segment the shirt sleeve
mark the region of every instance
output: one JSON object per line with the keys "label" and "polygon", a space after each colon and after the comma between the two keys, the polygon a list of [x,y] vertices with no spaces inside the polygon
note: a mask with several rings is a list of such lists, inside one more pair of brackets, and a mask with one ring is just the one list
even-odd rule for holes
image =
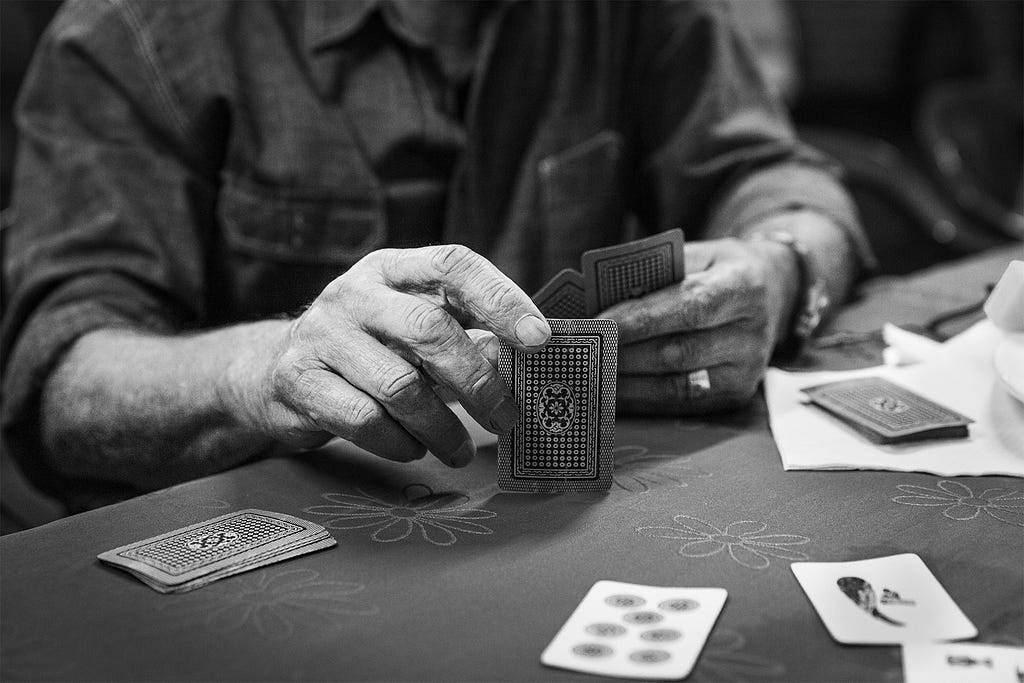
{"label": "shirt sleeve", "polygon": [[11,209],[5,219],[4,279],[6,298],[2,332],[3,400],[2,417],[5,441],[36,484],[51,491],[56,481],[37,433],[42,385],[62,355],[78,337],[96,328],[115,327],[161,332],[185,329],[202,319],[205,283],[202,250],[205,216],[211,216],[216,188],[202,154],[164,80],[155,50],[127,5],[71,2],[63,7],[42,39],[20,95],[16,114],[19,138]]}
{"label": "shirt sleeve", "polygon": [[840,167],[815,150],[798,141],[785,109],[768,91],[749,45],[731,15],[742,3],[708,2],[688,3],[668,2],[644,3],[637,29],[641,35],[633,66],[639,149],[638,217],[659,230],[682,226],[688,235],[739,234],[749,223],[797,208],[823,213],[844,229],[863,268],[872,268],[876,262],[861,228],[855,206],[841,182]]}

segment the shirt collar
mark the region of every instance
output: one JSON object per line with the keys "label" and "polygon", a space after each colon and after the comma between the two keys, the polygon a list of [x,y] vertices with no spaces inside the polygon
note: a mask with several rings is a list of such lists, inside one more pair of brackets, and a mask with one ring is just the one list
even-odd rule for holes
{"label": "shirt collar", "polygon": [[347,0],[339,2],[328,0],[313,0],[305,4],[304,19],[304,36],[306,49],[313,54],[344,41],[353,35],[366,23],[367,19],[380,4],[379,0]]}
{"label": "shirt collar", "polygon": [[[383,18],[392,32],[410,44],[419,47],[430,47],[429,41],[414,31],[405,23],[397,10],[386,0],[311,0],[305,5],[304,20],[304,36],[306,49],[311,53],[316,53],[345,41],[359,31],[374,12],[379,9]],[[503,0],[504,4],[513,4],[518,0]]]}

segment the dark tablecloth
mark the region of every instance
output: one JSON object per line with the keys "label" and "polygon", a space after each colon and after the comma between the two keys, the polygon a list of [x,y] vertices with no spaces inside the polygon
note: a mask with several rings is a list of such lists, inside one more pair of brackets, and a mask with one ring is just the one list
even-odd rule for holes
{"label": "dark tablecloth", "polygon": [[[342,443],[296,457],[270,459],[0,539],[0,676],[5,680],[581,680],[587,676],[541,666],[540,653],[595,580],[605,579],[670,586],[721,586],[729,591],[728,601],[690,680],[880,681],[902,679],[900,651],[895,647],[842,646],[832,641],[789,570],[792,560],[845,561],[908,552],[918,553],[978,629],[980,642],[1024,645],[1024,480],[1004,477],[944,477],[892,472],[784,472],[770,433],[762,399],[744,411],[704,419],[618,419],[614,484],[608,494],[539,495],[506,493],[496,489],[496,447],[487,445],[469,468],[451,471],[432,459],[403,466],[367,456]],[[245,507],[275,510],[317,521],[330,528],[338,547],[230,578],[182,595],[160,595],[125,573],[99,564],[98,552]],[[939,312],[979,300],[1018,251],[1014,248],[898,281],[877,282],[833,324],[833,331],[869,332],[885,321],[920,323]],[[816,369],[877,361],[875,341],[868,335],[859,342],[819,349],[810,355]]]}

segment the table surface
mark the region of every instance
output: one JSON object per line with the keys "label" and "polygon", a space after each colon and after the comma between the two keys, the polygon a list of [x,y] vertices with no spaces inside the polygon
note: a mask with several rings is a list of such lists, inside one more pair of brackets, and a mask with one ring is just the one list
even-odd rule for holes
{"label": "table surface", "polygon": [[[1005,477],[945,477],[891,472],[784,472],[768,428],[764,401],[738,413],[691,419],[618,419],[614,484],[607,494],[536,495],[501,492],[496,486],[496,448],[487,446],[469,468],[453,471],[429,460],[402,466],[367,456],[342,443],[297,457],[265,460],[0,539],[0,677],[4,680],[583,680],[589,677],[540,665],[540,653],[592,584],[601,578],[665,586],[721,586],[730,592],[725,607],[689,680],[896,681],[903,679],[899,647],[842,646],[831,639],[789,569],[793,560],[842,561],[917,552],[979,630],[978,642],[1024,645],[1024,480]],[[246,507],[268,509],[311,519],[329,527],[339,546],[230,578],[186,594],[161,596],[127,574],[98,563],[98,552]],[[810,352],[807,368],[835,368],[878,363],[880,345],[874,332],[885,321],[921,325],[938,313],[981,301],[1011,259],[1024,257],[1016,245],[900,279],[873,280],[831,326],[833,345]],[[942,328],[953,331],[971,322],[968,314]],[[1016,502],[996,499],[1016,490]]]}

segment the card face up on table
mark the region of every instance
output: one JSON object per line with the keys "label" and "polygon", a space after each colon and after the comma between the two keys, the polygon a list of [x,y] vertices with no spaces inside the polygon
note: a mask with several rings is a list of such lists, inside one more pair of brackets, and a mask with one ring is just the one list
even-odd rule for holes
{"label": "card face up on table", "polygon": [[293,557],[336,545],[336,541],[322,526],[287,514],[250,509],[230,513],[204,522],[120,547],[97,555],[99,560],[128,571],[155,590],[164,593],[189,591],[219,579]]}
{"label": "card face up on table", "polygon": [[833,638],[840,643],[881,645],[923,641],[958,640],[977,636],[976,629],[917,555],[910,553],[853,562],[793,562],[791,569]]}
{"label": "card face up on table", "polygon": [[727,591],[721,588],[679,588],[650,586],[603,580],[596,582],[542,654],[541,662],[548,666],[608,676],[660,680],[680,679],[689,675],[726,601]]}
{"label": "card face up on table", "polygon": [[514,429],[500,438],[498,450],[498,485],[503,490],[533,492],[605,491],[611,487],[617,363],[617,326],[611,320],[571,320],[549,319],[552,335],[548,345],[541,351],[531,354],[522,353],[503,342],[499,351],[498,371],[512,392],[520,411],[519,421]]}
{"label": "card face up on table", "polygon": [[905,683],[1002,683],[1018,683],[1024,679],[1024,647],[968,643],[907,643],[902,646],[903,669]]}

